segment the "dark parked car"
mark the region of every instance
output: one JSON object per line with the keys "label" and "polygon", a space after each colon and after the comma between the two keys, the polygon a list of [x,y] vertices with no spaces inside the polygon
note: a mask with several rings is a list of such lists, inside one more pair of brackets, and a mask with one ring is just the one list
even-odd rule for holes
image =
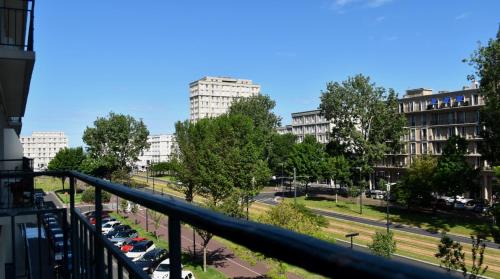
{"label": "dark parked car", "polygon": [[128,225],[120,225],[118,226],[117,226],[107,234],[105,235],[109,238],[110,238],[114,237],[118,232],[129,230],[132,228]]}
{"label": "dark parked car", "polygon": [[156,248],[146,253],[138,260],[134,262],[137,266],[148,273],[152,273],[155,268],[164,260],[169,257],[168,251],[165,249],[160,248]]}

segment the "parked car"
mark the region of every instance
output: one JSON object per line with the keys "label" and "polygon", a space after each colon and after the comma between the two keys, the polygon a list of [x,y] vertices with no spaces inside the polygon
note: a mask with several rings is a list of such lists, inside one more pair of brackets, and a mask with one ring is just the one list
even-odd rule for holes
{"label": "parked car", "polygon": [[136,237],[138,238],[133,238],[128,241],[125,241],[121,248],[120,248],[122,252],[126,253],[130,251],[134,246],[136,244],[142,241],[147,240],[146,238],[140,237]]}
{"label": "parked car", "polygon": [[136,265],[144,271],[148,273],[153,273],[153,270],[157,268],[157,266],[169,256],[168,251],[165,249],[160,248],[156,248],[146,253],[145,253],[141,258],[134,262]]}
{"label": "parked car", "polygon": [[145,240],[141,242],[140,242],[133,246],[133,247],[130,251],[125,254],[127,257],[133,261],[135,261],[142,257],[145,253],[150,251],[157,247],[155,245],[152,240]]}
{"label": "parked car", "polygon": [[109,232],[114,228],[120,225],[121,223],[118,221],[110,221],[108,222],[103,224],[102,227],[102,232],[103,234],[107,234]]}
{"label": "parked car", "polygon": [[385,191],[379,190],[372,190],[371,193],[371,197],[375,199],[379,199],[381,200],[385,198]]}
{"label": "parked car", "polygon": [[[169,259],[165,259],[167,260],[162,261],[154,271],[152,275],[152,279],[160,279],[169,278],[170,272],[170,264]],[[195,279],[194,275],[191,271],[183,270],[182,271],[182,279]]]}
{"label": "parked car", "polygon": [[462,210],[465,209],[465,203],[462,202],[457,200],[453,205],[453,208],[456,209]]}
{"label": "parked car", "polygon": [[106,235],[108,238],[111,238],[119,232],[122,231],[130,230],[132,228],[128,225],[120,225],[113,228],[113,229],[109,231]]}
{"label": "parked car", "polygon": [[124,231],[121,231],[114,235],[110,240],[115,245],[120,247],[123,243],[129,239],[134,238],[138,236],[138,234],[136,230],[128,230]]}

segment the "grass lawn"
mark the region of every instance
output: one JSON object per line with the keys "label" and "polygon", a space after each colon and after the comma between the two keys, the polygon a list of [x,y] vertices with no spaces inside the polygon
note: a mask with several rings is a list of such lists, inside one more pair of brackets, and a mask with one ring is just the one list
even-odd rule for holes
{"label": "grass lawn", "polygon": [[[227,278],[225,275],[214,268],[208,266],[206,272],[203,272],[203,268],[200,265],[193,263],[191,258],[189,254],[183,253],[182,258],[182,262],[185,270],[193,271],[195,278],[208,279],[220,279]],[[109,214],[118,220],[123,224],[126,224],[137,231],[140,236],[145,237],[153,241],[157,247],[163,248],[168,250],[168,242],[160,237],[158,240],[152,232],[148,232],[141,226],[135,223],[131,220],[126,218],[119,214],[112,212],[114,213]]]}
{"label": "grass lawn", "polygon": [[[390,218],[392,222],[409,225],[425,229],[434,232],[446,232],[468,236],[479,232],[483,233],[488,232],[488,224],[483,220],[475,216],[471,216],[452,214],[447,215],[436,213],[436,214],[418,211],[405,210],[397,208],[391,208],[390,213]],[[323,209],[354,216],[379,220],[386,220],[386,206],[363,205],[363,214],[359,215],[359,205],[355,202],[351,202],[343,200],[334,201],[325,199],[311,197],[307,199],[304,196],[296,198],[302,203],[311,208]]]}
{"label": "grass lawn", "polygon": [[[56,190],[55,193],[59,199],[60,200],[65,204],[69,204],[70,202],[69,188],[64,190],[60,189],[58,190]],[[75,204],[77,204],[81,203],[81,201],[82,193],[76,193],[75,196]]]}
{"label": "grass lawn", "polygon": [[[60,178],[56,178],[50,177],[43,176],[39,177],[35,177],[35,189],[41,189],[45,192],[55,191],[58,190],[62,189],[62,183]],[[69,189],[69,181],[70,180],[66,179],[65,185],[65,189],[67,186]]]}

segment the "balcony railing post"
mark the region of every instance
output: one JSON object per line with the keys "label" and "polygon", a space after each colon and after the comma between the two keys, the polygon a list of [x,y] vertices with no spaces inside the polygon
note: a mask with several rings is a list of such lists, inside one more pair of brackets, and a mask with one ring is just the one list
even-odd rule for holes
{"label": "balcony railing post", "polygon": [[168,216],[168,236],[170,263],[170,278],[181,278],[182,274],[181,261],[181,249],[180,226],[180,221],[178,217],[174,216]]}
{"label": "balcony railing post", "polygon": [[102,234],[102,192],[101,187],[96,186],[95,191],[95,218],[96,222],[95,227],[96,231],[96,235],[91,237],[95,240],[93,242],[94,246],[95,266],[95,278],[103,278],[104,272],[104,253],[103,244],[97,235]]}
{"label": "balcony railing post", "polygon": [[31,0],[30,22],[28,33],[27,51],[33,51],[33,47],[34,25],[34,12],[35,0]]}
{"label": "balcony railing post", "polygon": [[78,274],[77,256],[76,249],[77,245],[76,244],[76,239],[75,235],[77,232],[77,225],[75,213],[75,201],[74,197],[75,193],[75,178],[72,176],[69,177],[70,187],[70,225],[71,235],[70,233],[71,238],[72,264],[72,270],[73,278],[77,278]]}
{"label": "balcony railing post", "polygon": [[64,241],[63,246],[63,272],[64,276],[69,277],[68,262],[68,257],[69,251],[67,243],[68,243],[68,233],[69,229],[68,227],[67,210],[63,208],[62,213],[63,241]]}

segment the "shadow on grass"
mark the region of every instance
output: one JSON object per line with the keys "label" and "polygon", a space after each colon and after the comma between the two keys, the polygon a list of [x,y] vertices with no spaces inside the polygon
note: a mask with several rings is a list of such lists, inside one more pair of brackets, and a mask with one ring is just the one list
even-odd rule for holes
{"label": "shadow on grass", "polygon": [[[232,253],[228,253],[224,248],[220,248],[211,251],[207,251],[207,264],[216,268],[222,268],[227,266],[227,259],[232,259],[236,257]],[[194,266],[203,266],[203,253],[202,249],[198,250],[197,248],[196,255],[193,255],[191,249],[191,253],[184,253],[182,259],[184,264],[188,264]]]}
{"label": "shadow on grass", "polygon": [[[437,234],[444,232],[448,232],[455,227],[459,231],[460,226],[464,232],[461,234],[466,234],[465,229],[469,230],[475,235],[492,236],[492,230],[490,225],[491,221],[488,217],[482,216],[466,210],[440,210],[434,211],[430,208],[418,207],[408,209],[403,207],[392,204],[390,208],[391,221],[399,224],[408,225],[424,229],[430,233]],[[338,208],[355,213],[359,213],[359,209],[348,204],[334,204],[335,196],[332,192],[331,188],[320,189],[316,188],[310,188],[309,195],[306,200],[322,202],[321,201],[333,202],[330,208]],[[376,212],[381,216],[385,215],[387,209],[385,205],[380,205],[364,204],[363,208]],[[344,203],[350,203],[344,197]]]}

